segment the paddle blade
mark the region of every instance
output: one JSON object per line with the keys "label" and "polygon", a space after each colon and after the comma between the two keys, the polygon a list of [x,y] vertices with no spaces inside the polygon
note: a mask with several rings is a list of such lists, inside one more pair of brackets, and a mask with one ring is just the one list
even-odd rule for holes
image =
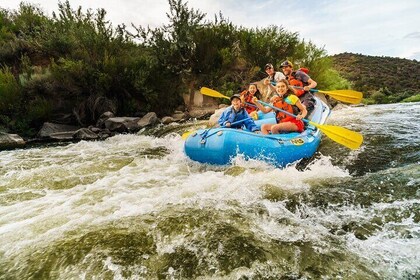
{"label": "paddle blade", "polygon": [[361,145],[363,142],[363,136],[359,133],[352,131],[342,127],[330,125],[321,125],[316,123],[310,122],[309,123],[313,125],[319,129],[328,137],[332,140],[338,143],[351,149],[358,149]]}
{"label": "paddle blade", "polygon": [[192,131],[188,131],[182,134],[182,136],[181,136],[183,140],[185,140],[194,132],[196,131],[194,130],[190,130]]}
{"label": "paddle blade", "polygon": [[213,97],[219,98],[223,98],[230,99],[229,97],[222,94],[212,89],[206,87],[202,87],[200,90],[201,94]]}
{"label": "paddle blade", "polygon": [[324,91],[318,90],[318,92],[326,94],[339,101],[352,104],[358,104],[360,103],[362,98],[363,98],[363,94],[360,92],[352,90],[340,90],[328,91]]}

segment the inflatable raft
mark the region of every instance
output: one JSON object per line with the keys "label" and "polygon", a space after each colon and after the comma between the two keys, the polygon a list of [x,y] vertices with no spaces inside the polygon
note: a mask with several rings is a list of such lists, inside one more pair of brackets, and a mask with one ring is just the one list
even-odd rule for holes
{"label": "inflatable raft", "polygon": [[[293,132],[294,133],[274,134],[264,135],[251,132],[246,130],[226,128],[215,128],[199,130],[189,135],[185,142],[184,149],[187,156],[191,159],[198,162],[211,164],[222,165],[229,164],[232,159],[239,154],[243,155],[247,159],[257,159],[269,162],[277,166],[282,167],[304,158],[311,158],[317,150],[320,143],[322,134],[320,130],[311,125],[307,125],[305,130],[301,133]],[[324,124],[330,113],[329,107],[319,99],[315,97],[316,101],[315,108],[309,119],[313,122],[320,124]],[[259,114],[260,118],[255,122],[259,126],[265,123],[277,123],[273,112],[266,114]]]}

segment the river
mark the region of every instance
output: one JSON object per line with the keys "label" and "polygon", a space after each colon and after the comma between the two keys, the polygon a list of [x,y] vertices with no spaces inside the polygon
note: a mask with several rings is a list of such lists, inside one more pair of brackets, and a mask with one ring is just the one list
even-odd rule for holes
{"label": "river", "polygon": [[318,152],[310,162],[279,169],[258,160],[247,161],[239,155],[229,166],[210,166],[192,162],[183,154],[183,142],[180,135],[187,127],[176,126],[138,135],[120,135],[100,141],[48,145],[0,152],[0,279],[420,279],[420,103],[347,107],[332,112],[328,123],[360,132],[364,135],[364,143],[360,150],[352,151],[324,137]]}

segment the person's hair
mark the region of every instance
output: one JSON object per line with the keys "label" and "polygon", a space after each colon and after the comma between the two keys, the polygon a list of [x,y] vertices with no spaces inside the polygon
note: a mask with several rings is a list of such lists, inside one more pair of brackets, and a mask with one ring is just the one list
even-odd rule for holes
{"label": "person's hair", "polygon": [[249,92],[249,87],[252,85],[254,85],[256,89],[256,93],[255,91],[254,96],[258,98],[259,99],[263,98],[262,97],[262,95],[258,88],[257,84],[253,82],[251,83],[250,83],[248,87],[247,92]]}
{"label": "person's hair", "polygon": [[288,80],[284,79],[282,79],[278,81],[277,84],[282,83],[284,83],[285,84],[287,88],[287,92],[286,92],[285,96],[288,96],[290,94],[296,94],[296,90],[289,84]]}

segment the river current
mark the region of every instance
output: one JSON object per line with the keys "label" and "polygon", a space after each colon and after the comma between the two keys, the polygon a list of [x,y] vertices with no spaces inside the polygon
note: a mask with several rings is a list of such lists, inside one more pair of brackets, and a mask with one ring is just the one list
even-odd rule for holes
{"label": "river current", "polygon": [[100,141],[48,145],[0,152],[0,279],[420,279],[420,103],[346,107],[332,112],[328,124],[346,127],[364,134],[364,143],[360,150],[352,151],[324,137],[314,159],[280,169],[258,160],[247,161],[239,155],[227,166],[211,166],[190,161],[183,152],[183,141],[179,134],[196,125],[166,127],[133,135],[120,135]]}

